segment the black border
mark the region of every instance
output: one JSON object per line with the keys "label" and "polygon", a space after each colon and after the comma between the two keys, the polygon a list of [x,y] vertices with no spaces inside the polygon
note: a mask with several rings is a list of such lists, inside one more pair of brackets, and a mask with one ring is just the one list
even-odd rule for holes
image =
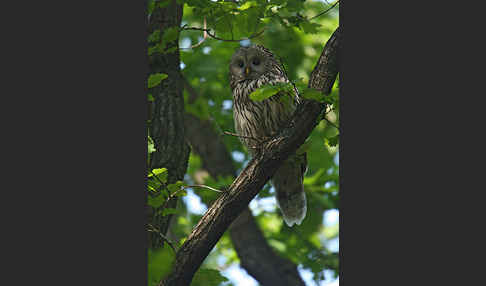
{"label": "black border", "polygon": [[45,2],[7,10],[18,16],[8,27],[15,30],[16,39],[5,40],[14,46],[18,54],[11,57],[17,70],[21,70],[19,82],[8,92],[17,102],[12,108],[19,107],[9,122],[18,135],[5,135],[5,138],[15,138],[11,160],[15,167],[9,169],[20,176],[11,183],[11,193],[20,196],[5,205],[13,206],[9,219],[17,230],[4,230],[13,236],[16,244],[8,244],[19,271],[7,285],[147,285],[147,236],[145,224],[146,146],[147,93],[146,82],[148,69],[145,1],[98,1],[49,5]]}
{"label": "black border", "polygon": [[[21,78],[12,85],[8,76],[4,82],[10,90],[3,93],[7,99],[18,100],[11,106],[19,108],[4,120],[9,127],[4,138],[13,139],[3,160],[12,166],[3,176],[9,187],[4,189],[6,194],[13,195],[11,214],[5,216],[14,229],[5,233],[13,235],[16,244],[8,244],[21,269],[11,285],[45,282],[51,285],[147,285],[147,244],[145,226],[145,179],[147,101],[145,97],[148,62],[146,55],[146,1],[98,1],[52,6],[43,3],[7,11],[22,11],[8,27],[16,37],[3,41],[13,46],[9,72]],[[474,167],[472,173],[466,158],[479,158],[466,137],[482,133],[483,125],[475,131],[468,130],[475,122],[470,114],[482,114],[482,106],[462,97],[482,95],[482,81],[474,92],[466,74],[469,69],[455,62],[453,55],[462,63],[476,63],[467,44],[471,38],[451,26],[458,25],[474,8],[463,11],[459,5],[451,6],[449,11],[437,10],[447,8],[441,3],[421,3],[342,1],[340,5],[340,25],[343,30],[340,64],[341,137],[340,142],[340,285],[395,285],[405,281],[410,285],[421,284],[421,279],[433,278],[433,286],[441,279],[450,280],[465,273],[462,268],[470,265],[464,257],[454,259],[455,248],[461,238],[454,231],[451,221],[470,221],[472,217],[457,212],[481,207],[471,207],[462,191],[484,189],[482,181],[474,183],[472,175],[482,170]],[[433,272],[432,265],[441,266],[441,271]],[[346,274],[342,271],[346,255]]]}

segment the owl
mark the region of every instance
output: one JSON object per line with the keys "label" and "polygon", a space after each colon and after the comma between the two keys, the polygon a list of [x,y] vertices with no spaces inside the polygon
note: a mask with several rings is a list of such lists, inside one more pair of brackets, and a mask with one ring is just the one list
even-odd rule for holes
{"label": "owl", "polygon": [[[274,136],[288,124],[299,102],[297,91],[295,89],[291,94],[281,91],[262,101],[254,101],[249,98],[249,94],[263,85],[268,84],[287,83],[289,81],[282,67],[271,51],[260,45],[254,45],[249,47],[240,47],[232,56],[229,68],[230,87],[232,91],[234,120],[236,132],[241,135],[240,140],[247,148],[251,156],[255,156],[255,147],[258,143]],[[275,188],[277,202],[286,223],[290,228],[295,224],[300,225],[306,215],[307,206],[303,183],[303,177],[307,167],[306,154],[292,154],[279,168],[271,179],[272,184]]]}

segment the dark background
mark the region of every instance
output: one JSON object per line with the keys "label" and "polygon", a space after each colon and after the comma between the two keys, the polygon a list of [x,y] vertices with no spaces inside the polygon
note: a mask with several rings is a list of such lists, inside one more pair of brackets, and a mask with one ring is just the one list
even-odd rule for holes
{"label": "dark background", "polygon": [[[144,226],[144,193],[126,189],[141,190],[145,185],[145,124],[147,116],[146,99],[132,94],[146,94],[147,59],[146,54],[145,8],[143,2],[102,1],[64,4],[20,3],[3,11],[14,17],[5,25],[3,90],[4,163],[3,212],[6,265],[4,271],[7,285],[47,284],[52,285],[146,285],[146,234]],[[484,226],[481,218],[482,200],[471,196],[484,192],[482,157],[482,105],[471,100],[483,97],[481,76],[482,58],[480,15],[472,15],[476,8],[446,5],[442,2],[430,3],[349,1],[340,5],[340,24],[345,32],[341,62],[341,110],[340,173],[341,185],[340,234],[340,282],[344,285],[428,285],[440,285],[439,280],[455,285],[468,285],[474,274],[481,270],[482,262],[471,262],[469,256],[481,258],[483,238],[478,233]],[[363,191],[347,193],[352,187]]]}

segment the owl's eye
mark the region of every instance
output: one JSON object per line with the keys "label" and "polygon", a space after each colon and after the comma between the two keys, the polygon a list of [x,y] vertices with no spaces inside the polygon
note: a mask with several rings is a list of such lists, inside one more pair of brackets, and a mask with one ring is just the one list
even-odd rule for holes
{"label": "owl's eye", "polygon": [[242,68],[244,65],[243,61],[240,61],[237,63],[240,68]]}
{"label": "owl's eye", "polygon": [[254,64],[252,65],[259,65],[260,64],[260,60],[258,58],[254,58],[252,63]]}

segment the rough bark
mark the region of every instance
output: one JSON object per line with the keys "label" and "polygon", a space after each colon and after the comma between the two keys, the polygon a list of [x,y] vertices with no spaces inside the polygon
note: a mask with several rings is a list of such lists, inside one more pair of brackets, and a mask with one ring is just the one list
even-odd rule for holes
{"label": "rough bark", "polygon": [[[167,45],[166,50],[175,47],[175,52],[155,53],[149,57],[149,67],[150,73],[167,73],[168,78],[162,81],[160,85],[150,90],[155,100],[150,112],[151,118],[150,131],[156,150],[151,157],[150,168],[168,168],[168,185],[184,178],[190,150],[189,145],[185,142],[184,119],[183,83],[180,73],[180,65],[178,39]],[[174,0],[164,8],[155,8],[148,23],[148,30],[149,34],[156,30],[160,30],[162,35],[169,27],[179,27],[182,19],[182,6]],[[149,222],[162,233],[166,233],[172,216],[160,216],[154,209],[149,209]],[[159,247],[164,243],[159,233],[150,233],[150,247]],[[168,207],[176,207],[176,199],[170,201]]]}
{"label": "rough bark", "polygon": [[[219,197],[202,217],[176,255],[175,263],[171,273],[159,284],[175,286],[189,285],[195,273],[203,261],[231,223],[246,209],[249,203],[263,187],[276,171],[282,162],[297,150],[304,142],[318,123],[318,118],[326,106],[313,100],[305,100],[297,109],[288,127],[284,129],[281,133],[267,142],[263,143],[255,156],[235,180],[226,192]],[[337,64],[337,53],[339,41],[342,34],[339,27],[327,42],[319,60],[312,73],[309,83],[309,87],[319,89],[326,95],[336,79],[338,69]]]}
{"label": "rough bark", "polygon": [[[232,224],[229,229],[232,242],[240,260],[240,265],[263,286],[269,285],[294,286],[305,285],[297,270],[297,265],[275,253],[267,242],[256,222],[248,207],[247,207]],[[224,144],[209,122],[203,121],[196,117],[190,114],[186,114],[185,118],[186,128],[186,134],[194,152],[200,156],[202,161],[203,167],[212,177],[225,176],[236,176],[236,169],[233,164],[231,156]]]}
{"label": "rough bark", "polygon": [[267,242],[256,222],[249,209],[245,208],[244,210],[232,224],[230,228],[230,236],[241,263],[241,266],[263,286],[281,285],[284,286],[305,286],[304,282],[300,276],[296,264],[285,258],[278,256],[273,250]]}

